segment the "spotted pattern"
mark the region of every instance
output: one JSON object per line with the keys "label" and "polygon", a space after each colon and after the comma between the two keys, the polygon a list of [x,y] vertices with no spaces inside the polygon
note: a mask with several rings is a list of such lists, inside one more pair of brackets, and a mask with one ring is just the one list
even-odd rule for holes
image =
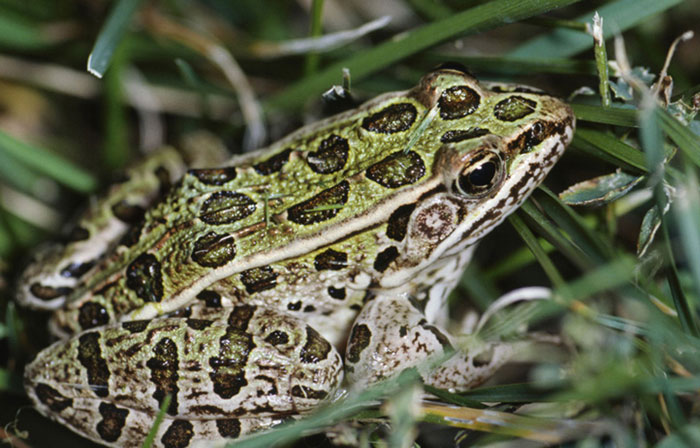
{"label": "spotted pattern", "polygon": [[132,224],[139,222],[144,217],[145,211],[141,206],[129,204],[127,201],[123,200],[112,206],[112,211],[115,217],[125,223]]}
{"label": "spotted pattern", "polygon": [[438,105],[440,112],[440,117],[445,120],[452,120],[462,118],[471,114],[478,109],[480,102],[480,95],[474,90],[467,86],[455,86],[443,91],[438,101]]}
{"label": "spotted pattern", "polygon": [[370,328],[365,324],[354,325],[351,332],[348,343],[348,347],[346,355],[346,360],[352,363],[357,363],[360,359],[361,352],[369,346],[372,334]]}
{"label": "spotted pattern", "polygon": [[564,135],[567,126],[571,126],[571,122],[555,122],[539,120],[534,123],[523,133],[508,143],[508,151],[520,150],[521,155],[530,152],[539,144],[547,138],[555,134]]}
{"label": "spotted pattern", "polygon": [[53,388],[43,383],[38,383],[34,390],[39,400],[54,412],[59,413],[64,410],[73,406],[73,400],[64,396],[59,392]]}
{"label": "spotted pattern", "polygon": [[[245,369],[250,353],[255,346],[251,335],[235,325],[230,324],[227,328],[225,334],[219,339],[219,356],[209,358],[209,364],[212,369],[210,376],[213,383],[213,391],[222,398],[228,399],[238,394],[242,388],[248,384],[245,375]],[[235,319],[240,326],[239,316]],[[233,318],[235,311],[233,311],[230,319]],[[247,327],[247,320],[245,324]]]}
{"label": "spotted pattern", "polygon": [[399,256],[399,252],[396,246],[390,246],[379,253],[376,258],[373,265],[374,269],[380,272],[384,272],[395,259]]}
{"label": "spotted pattern", "polygon": [[100,337],[98,332],[89,332],[80,336],[78,348],[78,359],[81,364],[86,370],[88,383],[95,394],[100,397],[106,397],[110,394],[108,388],[109,384],[110,372],[106,362],[102,355],[102,351],[100,345]]}
{"label": "spotted pattern", "polygon": [[229,224],[236,222],[245,218],[252,214],[256,209],[255,202],[249,197],[241,193],[229,191],[219,191],[214,193],[205,201],[200,211],[200,219],[206,223],[214,225]]}
{"label": "spotted pattern", "polygon": [[187,448],[194,436],[194,429],[191,422],[184,420],[174,420],[162,436],[161,441],[165,448]]}
{"label": "spotted pattern", "polygon": [[240,278],[248,293],[250,294],[274,288],[276,286],[278,274],[269,266],[263,266],[244,271],[240,274]]}
{"label": "spotted pattern", "polygon": [[303,225],[310,225],[328,220],[336,216],[348,200],[349,186],[349,182],[345,180],[334,186],[325,190],[310,199],[301,202],[291,207],[287,210],[288,218],[292,222]]}
{"label": "spotted pattern", "polygon": [[414,183],[420,179],[426,172],[424,163],[420,156],[416,152],[412,151],[407,152],[400,150],[388,156],[381,161],[369,167],[366,171],[366,177],[371,180],[387,188],[395,188]]}
{"label": "spotted pattern", "polygon": [[315,330],[308,325],[306,328],[306,342],[300,353],[300,358],[303,363],[317,363],[327,358],[332,348],[329,342],[325,339]]}
{"label": "spotted pattern", "polygon": [[163,286],[161,270],[161,265],[154,255],[147,253],[143,253],[136,258],[127,268],[126,277],[126,286],[134,291],[138,297],[147,302],[160,302],[163,297]]}
{"label": "spotted pattern", "polygon": [[406,235],[408,223],[409,223],[410,217],[416,206],[415,202],[410,204],[406,204],[399,207],[390,215],[387,225],[386,236],[397,241],[402,241]]}
{"label": "spotted pattern", "polygon": [[345,288],[336,288],[332,286],[327,290],[330,297],[331,297],[338,300],[344,300],[346,297],[346,292]]}
{"label": "spotted pattern", "polygon": [[187,173],[194,176],[203,184],[220,186],[235,179],[237,175],[236,168],[234,167],[224,167],[220,168],[200,169],[191,169]]}
{"label": "spotted pattern", "polygon": [[204,301],[207,307],[212,308],[222,308],[222,298],[220,294],[214,291],[210,290],[202,290],[196,297],[200,300]]}
{"label": "spotted pattern", "polygon": [[133,334],[142,332],[147,329],[150,322],[150,320],[141,319],[143,320],[127,321],[122,323],[122,328],[123,328]]}
{"label": "spotted pattern", "polygon": [[238,438],[241,433],[241,422],[237,419],[217,419],[216,422],[217,430],[220,435],[225,438]]}
{"label": "spotted pattern", "polygon": [[348,260],[347,253],[341,252],[332,249],[328,249],[320,253],[314,258],[314,266],[317,271],[328,270],[341,270],[348,266]]}
{"label": "spotted pattern", "polygon": [[30,291],[35,297],[46,301],[55,299],[69,294],[72,292],[72,288],[66,287],[53,287],[42,285],[38,283],[33,283],[30,287]]}
{"label": "spotted pattern", "polygon": [[191,258],[198,264],[205,267],[216,267],[224,265],[228,263],[235,258],[236,252],[236,243],[233,236],[225,233],[221,234],[214,232],[210,232],[200,238],[194,243]]}
{"label": "spotted pattern", "polygon": [[502,121],[512,122],[518,120],[535,112],[537,104],[535,101],[516,95],[514,95],[498,102],[494,108],[494,114],[496,118]]}
{"label": "spotted pattern", "polygon": [[307,158],[307,162],[312,171],[321,174],[328,174],[336,172],[340,170],[344,167],[348,157],[349,147],[347,140],[335,134],[333,134],[321,141],[317,151],[308,153]]}
{"label": "spotted pattern", "polygon": [[107,442],[116,442],[120,437],[125,424],[129,411],[126,409],[120,408],[110,403],[101,402],[99,406],[99,412],[102,418],[97,424],[96,428],[98,433],[102,439]]}
{"label": "spotted pattern", "polygon": [[177,382],[179,378],[178,370],[179,368],[177,346],[171,338],[163,337],[155,346],[152,351],[154,356],[146,362],[146,366],[151,370],[150,380],[154,383],[155,389],[153,396],[161,407],[166,396],[170,394],[171,398],[170,404],[166,412],[173,416],[177,415],[178,409],[178,396],[179,388]]}
{"label": "spotted pattern", "polygon": [[133,225],[129,227],[129,228],[119,241],[119,244],[128,247],[135,245],[139,241],[141,233],[145,224],[145,221],[141,221]]}
{"label": "spotted pattern", "polygon": [[185,321],[188,327],[194,330],[200,331],[205,329],[209,327],[213,324],[213,320],[202,319],[198,319],[190,318]]}
{"label": "spotted pattern", "polygon": [[75,262],[69,264],[62,269],[61,268],[60,274],[62,277],[73,278],[80,278],[86,273],[95,265],[97,260],[90,260],[90,261],[79,263]]}
{"label": "spotted pattern", "polygon": [[468,129],[462,130],[451,130],[444,133],[441,137],[441,143],[453,143],[476,138],[489,134],[490,130],[478,127],[473,127]]}
{"label": "spotted pattern", "polygon": [[371,132],[389,134],[408,130],[416,120],[417,112],[415,106],[409,103],[397,103],[389,106],[363,119],[361,127]]}
{"label": "spotted pattern", "polygon": [[277,330],[273,330],[265,339],[266,342],[274,346],[282,345],[286,345],[289,341],[289,337],[287,333],[283,331]]}
{"label": "spotted pattern", "polygon": [[296,385],[292,387],[291,393],[293,397],[317,399],[320,400],[325,398],[329,394],[322,390],[316,390],[304,385]]}
{"label": "spotted pattern", "polygon": [[279,153],[272,156],[264,161],[254,165],[254,169],[261,175],[269,175],[281,171],[282,167],[288,162],[292,149],[285,149]]}
{"label": "spotted pattern", "polygon": [[78,322],[81,329],[85,330],[107,324],[109,322],[110,318],[108,311],[101,304],[94,302],[87,302],[80,306],[78,317]]}

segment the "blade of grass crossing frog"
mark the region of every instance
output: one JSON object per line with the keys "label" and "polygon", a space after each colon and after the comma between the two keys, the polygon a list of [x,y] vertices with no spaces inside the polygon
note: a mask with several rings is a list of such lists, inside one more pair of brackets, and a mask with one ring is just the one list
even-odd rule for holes
{"label": "blade of grass crossing frog", "polygon": [[157,432],[165,417],[167,411],[170,405],[172,398],[172,394],[167,394],[164,399],[160,407],[159,411],[153,424],[146,438],[143,443],[142,448],[152,448]]}

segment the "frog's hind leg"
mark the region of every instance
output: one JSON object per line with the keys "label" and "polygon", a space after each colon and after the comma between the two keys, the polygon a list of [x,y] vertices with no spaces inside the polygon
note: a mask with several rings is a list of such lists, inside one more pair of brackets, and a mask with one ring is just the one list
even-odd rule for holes
{"label": "frog's hind leg", "polygon": [[[445,389],[465,390],[480,384],[491,376],[512,354],[512,346],[506,343],[495,342],[491,343],[483,342],[471,344],[468,350],[460,351],[446,361],[447,354],[456,348],[455,339],[444,330],[428,322],[423,312],[414,306],[408,294],[379,295],[366,304],[353,325],[346,351],[346,372],[348,380],[356,387],[362,387],[391,376],[407,368],[418,367],[426,384]],[[430,369],[436,363],[440,363],[437,367]]]}
{"label": "frog's hind leg", "polygon": [[[218,314],[210,313],[210,319],[172,317],[116,323],[88,330],[44,349],[25,369],[25,388],[39,412],[61,422],[80,434],[103,443],[125,446],[140,446],[147,431],[167,396],[172,396],[165,416],[173,421],[170,435],[194,438],[216,437],[214,425],[207,426],[200,421],[268,418],[268,422],[312,411],[326,399],[332,398],[343,377],[341,356],[332,345],[303,321],[273,309],[248,305],[218,308]],[[139,426],[140,419],[127,415],[145,415],[146,423]],[[232,433],[234,423],[228,422],[226,427]]]}

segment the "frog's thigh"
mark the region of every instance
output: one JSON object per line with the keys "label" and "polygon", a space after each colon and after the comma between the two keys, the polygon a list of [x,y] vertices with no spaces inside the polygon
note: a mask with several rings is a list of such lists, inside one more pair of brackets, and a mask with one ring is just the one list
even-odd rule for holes
{"label": "frog's thigh", "polygon": [[[311,410],[332,394],[342,380],[342,360],[336,350],[313,329],[300,320],[271,309],[244,305],[226,309],[214,320],[175,317],[115,324],[82,332],[66,341],[60,341],[41,352],[26,369],[24,386],[42,414],[52,416],[82,434],[95,436],[107,412],[112,419],[102,425],[120,426],[126,432],[126,424],[137,420],[126,418],[133,412],[146,414],[150,425],[167,395],[173,396],[165,417],[181,419],[179,429],[195,428],[195,421],[237,418],[279,417]],[[133,435],[137,429],[129,429]]]}
{"label": "frog's thigh", "polygon": [[489,378],[497,368],[508,359],[511,349],[506,344],[485,345],[468,353],[458,353],[431,371],[424,370],[432,360],[439,361],[442,356],[453,347],[451,336],[443,329],[428,322],[422,312],[414,307],[405,294],[396,296],[378,296],[366,304],[353,325],[346,352],[346,373],[350,382],[361,387],[388,377],[410,367],[417,366],[427,384],[442,388],[453,388],[464,390],[477,385]]}

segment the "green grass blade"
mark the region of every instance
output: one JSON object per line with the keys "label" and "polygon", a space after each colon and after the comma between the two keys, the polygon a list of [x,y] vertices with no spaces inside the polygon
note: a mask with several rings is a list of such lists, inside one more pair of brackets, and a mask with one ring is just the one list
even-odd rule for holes
{"label": "green grass blade", "polygon": [[575,148],[604,159],[624,169],[630,169],[636,173],[647,173],[646,161],[643,153],[639,150],[619,140],[613,136],[602,132],[589,129],[582,128],[577,130],[573,144]]}
{"label": "green grass blade", "polygon": [[110,14],[97,39],[88,59],[87,66],[87,70],[92,74],[99,78],[103,76],[107,69],[117,46],[121,41],[131,20],[131,17],[141,4],[143,0],[118,0]]}
{"label": "green grass blade", "polygon": [[564,285],[565,281],[545,251],[540,245],[533,233],[525,224],[518,212],[516,212],[508,217],[509,221],[532,252],[546,274],[554,286],[560,287]]}
{"label": "green grass blade", "polygon": [[[648,18],[654,16],[667,9],[680,4],[684,0],[617,0],[606,4],[579,16],[575,20],[582,22],[588,22],[592,20],[593,15],[596,10],[604,19],[604,39],[646,22]],[[593,38],[587,34],[566,29],[559,29],[547,34],[531,39],[510,52],[510,56],[528,57],[546,54],[550,57],[563,57],[572,56],[584,50],[591,48],[593,44]]]}
{"label": "green grass blade", "polygon": [[676,143],[681,151],[694,163],[700,167],[700,137],[694,134],[686,127],[665,110],[660,108],[655,108],[655,115],[656,115],[661,127],[668,137]]}
{"label": "green grass blade", "polygon": [[365,78],[372,73],[389,66],[399,60],[451,38],[487,29],[501,23],[513,22],[573,3],[579,0],[524,0],[516,2],[509,0],[495,0],[453,15],[445,19],[425,25],[403,35],[401,39],[390,40],[375,47],[361,51],[348,58],[331,65],[325,69],[294,84],[265,102],[265,108],[289,108],[303,103],[311,97],[318,95],[331,85],[339,81],[343,68],[349,68],[354,82]]}
{"label": "green grass blade", "polygon": [[94,176],[83,170],[67,162],[63,159],[43,149],[18,140],[5,133],[0,130],[0,150],[38,172],[43,174],[72,189],[85,193],[93,191],[97,187],[97,182]]}
{"label": "green grass blade", "polygon": [[581,104],[572,104],[577,120],[586,121],[597,123],[614,125],[630,127],[634,127],[638,126],[637,119],[637,113],[635,109],[628,109],[615,107],[605,108],[600,106]]}

